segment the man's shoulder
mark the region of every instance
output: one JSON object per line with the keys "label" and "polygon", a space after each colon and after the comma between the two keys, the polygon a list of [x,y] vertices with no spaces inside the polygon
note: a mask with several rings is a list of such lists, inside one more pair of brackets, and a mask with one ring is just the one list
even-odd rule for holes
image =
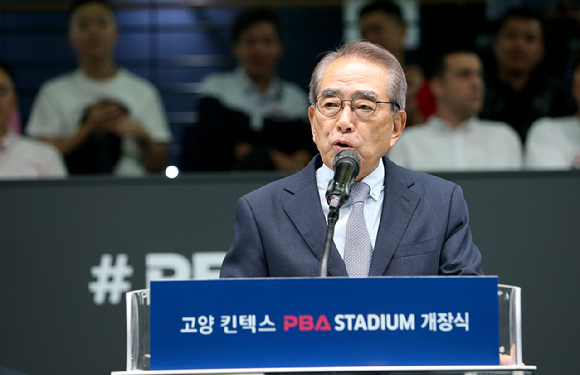
{"label": "man's shoulder", "polygon": [[15,141],[18,147],[24,152],[30,155],[38,155],[44,157],[52,157],[58,154],[58,150],[52,145],[48,143],[29,137],[20,135],[16,135]]}
{"label": "man's shoulder", "polygon": [[506,122],[490,120],[485,119],[477,118],[474,123],[478,127],[479,131],[489,133],[493,133],[500,136],[508,136],[519,139],[519,135],[513,127]]}
{"label": "man's shoulder", "polygon": [[146,79],[124,68],[119,70],[119,78],[123,83],[132,87],[136,90],[145,90],[151,92],[156,92],[157,90],[156,86],[152,83]]}
{"label": "man's shoulder", "polygon": [[453,190],[457,185],[452,182],[430,174],[409,169],[399,166],[387,158],[387,172],[388,178],[401,186],[421,195],[428,193],[432,193],[436,191],[444,192]]}
{"label": "man's shoulder", "polygon": [[409,146],[418,146],[421,140],[429,140],[428,144],[430,144],[433,135],[436,131],[435,127],[428,121],[428,122],[411,126],[412,127],[405,128],[400,138],[394,148],[396,148],[398,144],[405,144]]}
{"label": "man's shoulder", "polygon": [[543,117],[533,122],[530,128],[527,139],[550,137],[565,137],[578,132],[580,122],[577,116],[567,116],[563,117]]}
{"label": "man's shoulder", "polygon": [[512,127],[507,123],[502,121],[498,121],[486,119],[476,118],[475,121],[476,126],[482,126],[490,128],[495,128],[512,129]]}
{"label": "man's shoulder", "polygon": [[0,375],[26,375],[25,373],[15,370],[5,367],[0,365]]}
{"label": "man's shoulder", "polygon": [[252,202],[258,202],[262,201],[266,198],[273,200],[283,197],[287,197],[299,193],[304,189],[313,188],[316,190],[316,169],[321,162],[317,154],[307,166],[298,172],[267,184],[245,195],[244,198]]}
{"label": "man's shoulder", "polygon": [[296,83],[284,80],[281,79],[281,84],[284,91],[289,95],[298,96],[302,98],[306,98],[307,97],[306,90],[297,84]]}
{"label": "man's shoulder", "polygon": [[422,136],[434,130],[432,125],[429,121],[424,123],[414,125],[404,129],[403,133],[404,135],[415,136]]}
{"label": "man's shoulder", "polygon": [[257,199],[260,200],[265,198],[263,197],[268,197],[273,198],[277,196],[289,194],[294,194],[307,187],[310,182],[316,183],[315,178],[315,174],[307,166],[305,169],[289,176],[287,176],[263,186],[245,195],[245,197],[251,200]]}
{"label": "man's shoulder", "polygon": [[230,72],[224,72],[212,73],[204,77],[200,83],[199,93],[205,95],[211,95],[220,94],[228,90],[236,89],[241,85],[238,78],[234,71]]}
{"label": "man's shoulder", "polygon": [[47,80],[41,86],[41,91],[54,91],[58,92],[67,89],[71,85],[77,72],[78,71],[70,71],[54,77]]}
{"label": "man's shoulder", "polygon": [[578,126],[579,121],[577,116],[566,116],[564,117],[543,117],[536,120],[532,125],[530,131],[535,128],[536,129],[540,128],[541,129],[551,129],[549,130],[563,128],[574,127]]}

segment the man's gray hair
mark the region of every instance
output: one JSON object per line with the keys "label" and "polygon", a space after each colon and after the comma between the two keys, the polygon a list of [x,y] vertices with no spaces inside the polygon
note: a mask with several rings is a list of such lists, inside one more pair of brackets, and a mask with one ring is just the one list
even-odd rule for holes
{"label": "man's gray hair", "polygon": [[334,51],[328,52],[317,65],[313,72],[309,88],[309,98],[310,104],[314,106],[324,72],[331,63],[340,58],[347,57],[357,58],[384,67],[388,72],[389,81],[385,82],[387,90],[386,94],[389,98],[389,100],[397,103],[399,108],[391,104],[391,113],[394,115],[399,109],[404,110],[406,104],[407,82],[402,67],[393,54],[382,47],[366,41],[354,41],[346,44]]}

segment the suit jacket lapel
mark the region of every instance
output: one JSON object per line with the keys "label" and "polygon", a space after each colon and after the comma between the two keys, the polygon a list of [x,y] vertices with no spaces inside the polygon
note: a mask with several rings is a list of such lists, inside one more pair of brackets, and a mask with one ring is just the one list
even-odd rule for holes
{"label": "suit jacket lapel", "polygon": [[[289,193],[286,199],[282,203],[283,208],[312,251],[318,259],[322,258],[327,227],[326,220],[322,212],[322,210],[315,177],[316,170],[316,166],[320,161],[318,155],[307,167],[295,175],[297,178],[290,179],[285,189]],[[328,264],[328,271],[331,276],[347,276],[346,267],[333,242]]]}
{"label": "suit jacket lapel", "polygon": [[392,163],[386,156],[383,160],[385,165],[384,199],[379,228],[371,262],[369,276],[378,276],[383,275],[410,221],[419,201],[420,197],[409,189],[415,182],[406,174],[402,168]]}

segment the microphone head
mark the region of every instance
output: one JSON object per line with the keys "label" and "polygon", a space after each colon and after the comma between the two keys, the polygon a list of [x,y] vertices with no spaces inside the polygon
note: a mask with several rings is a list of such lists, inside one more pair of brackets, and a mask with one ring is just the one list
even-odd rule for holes
{"label": "microphone head", "polygon": [[356,152],[349,150],[340,150],[335,156],[333,162],[334,177],[329,182],[326,193],[327,201],[331,210],[338,210],[349,198],[351,185],[355,178],[357,177],[360,170],[360,159]]}
{"label": "microphone head", "polygon": [[335,156],[333,160],[333,170],[335,170],[338,163],[341,162],[345,162],[351,164],[354,168],[352,175],[353,180],[356,178],[360,170],[360,158],[357,153],[351,150],[340,150]]}

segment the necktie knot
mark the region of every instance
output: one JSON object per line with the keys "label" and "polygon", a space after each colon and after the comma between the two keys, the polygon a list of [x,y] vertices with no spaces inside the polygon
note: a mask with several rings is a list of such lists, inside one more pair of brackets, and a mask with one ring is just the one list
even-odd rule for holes
{"label": "necktie knot", "polygon": [[370,192],[370,186],[363,182],[356,182],[352,185],[350,198],[351,198],[353,204],[356,203],[360,202],[364,202],[364,201],[369,194]]}

